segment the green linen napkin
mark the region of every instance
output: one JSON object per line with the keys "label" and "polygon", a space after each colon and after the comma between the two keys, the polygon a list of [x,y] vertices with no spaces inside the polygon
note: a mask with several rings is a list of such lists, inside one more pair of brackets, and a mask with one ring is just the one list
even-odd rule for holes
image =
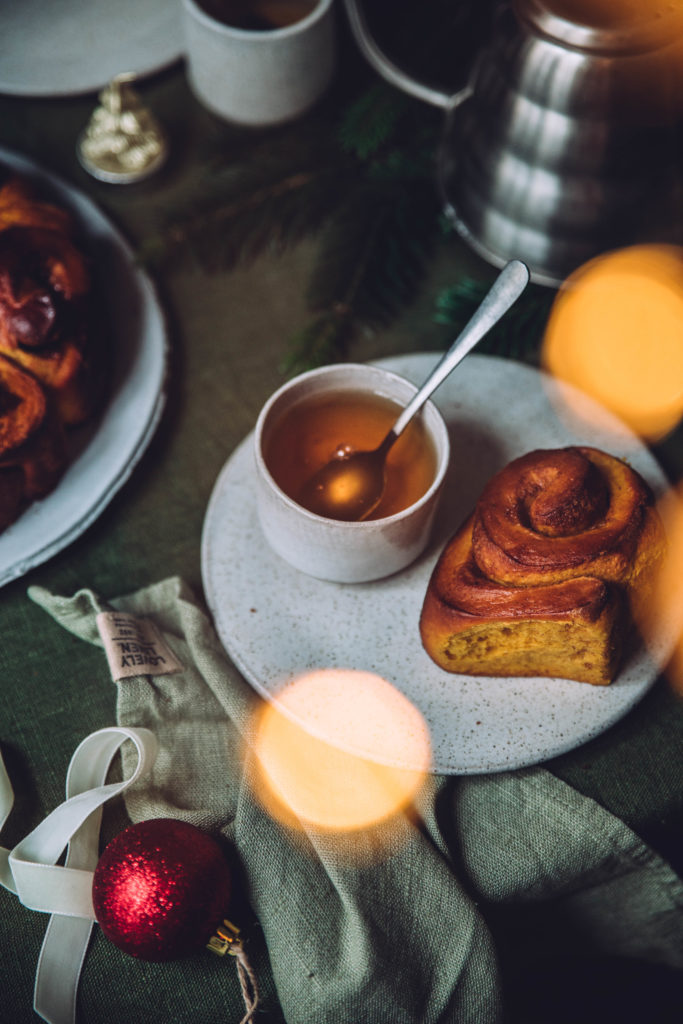
{"label": "green linen napkin", "polygon": [[[646,964],[667,974],[683,969],[683,884],[673,871],[622,822],[542,768],[475,777],[433,778],[376,859],[351,857],[350,839],[329,839],[309,828],[296,837],[270,817],[253,796],[252,714],[260,700],[228,659],[207,615],[183,581],[172,578],[133,594],[106,602],[85,588],[69,599],[33,586],[30,597],[73,634],[102,647],[96,616],[102,611],[125,611],[152,621],[183,668],[171,674],[130,676],[117,682],[116,723],[153,729],[161,749],[151,774],[126,791],[126,807],[133,821],[162,816],[174,816],[225,837],[235,852],[249,905],[257,916],[266,942],[278,998],[288,1024],[493,1024],[504,1019],[514,988],[512,975],[535,957],[550,978],[556,966],[580,954],[596,963]],[[553,1011],[540,1010],[539,1021],[570,1020]],[[123,770],[132,754],[122,748]]]}

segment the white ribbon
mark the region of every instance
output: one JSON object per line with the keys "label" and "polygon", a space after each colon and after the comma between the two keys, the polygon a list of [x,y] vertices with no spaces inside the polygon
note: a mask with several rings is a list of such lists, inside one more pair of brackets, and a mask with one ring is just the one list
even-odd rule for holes
{"label": "white ribbon", "polygon": [[[99,834],[103,803],[121,793],[153,765],[157,751],[156,737],[149,730],[112,727],[94,732],[81,743],[74,753],[67,773],[66,800],[10,851],[0,846],[0,883],[15,894],[26,907],[51,914],[38,962],[34,993],[34,1010],[50,1024],[75,1024],[76,995],[80,973],[95,915],[92,900],[93,873],[99,856]],[[134,742],[139,757],[131,777],[120,783],[105,784],[111,760],[126,740]],[[0,753],[0,830],[4,824],[13,806],[13,790]],[[67,856],[63,868],[56,863],[68,845]]]}

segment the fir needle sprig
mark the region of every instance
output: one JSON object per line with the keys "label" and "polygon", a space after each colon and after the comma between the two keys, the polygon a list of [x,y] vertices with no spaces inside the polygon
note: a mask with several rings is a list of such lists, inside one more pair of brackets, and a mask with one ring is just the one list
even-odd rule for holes
{"label": "fir needle sprig", "polygon": [[[539,361],[544,332],[556,291],[531,284],[521,298],[479,344],[477,351],[515,359],[537,365]],[[462,329],[481,303],[489,287],[488,283],[465,276],[453,285],[442,290],[436,297],[435,322],[449,327],[449,337]]]}
{"label": "fir needle sprig", "polygon": [[426,116],[421,105],[379,82],[346,105],[331,125],[322,117],[264,139],[241,163],[218,151],[208,165],[201,199],[194,194],[185,206],[175,209],[162,233],[147,242],[140,255],[149,263],[197,265],[206,273],[214,273],[253,259],[265,251],[280,251],[310,236],[317,240],[318,254],[306,293],[312,320],[291,338],[283,369],[290,373],[343,358],[350,340],[356,334],[389,322],[414,296],[440,232],[433,163],[438,119]]}
{"label": "fir needle sprig", "polygon": [[[440,114],[380,81],[348,100],[333,98],[326,107],[286,129],[263,133],[262,137],[217,134],[206,160],[199,189],[195,180],[188,199],[173,209],[162,231],[144,244],[139,255],[147,264],[194,265],[210,275],[250,261],[265,252],[280,252],[310,237],[317,243],[317,254],[305,296],[311,319],[289,339],[282,368],[288,375],[344,358],[353,339],[389,324],[415,298],[436,247],[443,238],[443,221],[435,181],[435,155],[442,126]],[[532,289],[483,344],[482,351],[495,351],[520,358],[532,358],[549,308],[549,293]],[[464,277],[437,298],[436,321],[455,329],[464,324],[485,294],[486,284]]]}

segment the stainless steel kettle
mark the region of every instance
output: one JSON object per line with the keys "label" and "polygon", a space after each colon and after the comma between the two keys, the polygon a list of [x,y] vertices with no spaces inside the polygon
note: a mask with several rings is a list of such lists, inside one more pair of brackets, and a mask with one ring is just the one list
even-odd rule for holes
{"label": "stainless steel kettle", "polygon": [[[357,0],[344,0],[352,30],[365,57],[385,79],[408,93],[445,109],[445,120],[438,161],[438,180],[446,211],[460,234],[488,261],[500,267],[513,257],[525,261],[537,283],[557,285],[582,262],[607,250],[640,242],[683,242],[683,6],[679,0],[651,0],[647,3],[568,0],[510,0],[498,7],[491,36],[477,55],[466,88],[452,96],[410,78],[381,52],[368,30],[367,21]],[[590,15],[567,14],[582,10]]]}

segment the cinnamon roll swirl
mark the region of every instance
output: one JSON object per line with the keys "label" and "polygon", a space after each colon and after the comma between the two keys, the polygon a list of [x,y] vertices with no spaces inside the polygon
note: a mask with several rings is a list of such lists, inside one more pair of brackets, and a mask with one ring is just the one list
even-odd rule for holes
{"label": "cinnamon roll swirl", "polygon": [[75,241],[71,219],[66,211],[33,197],[27,183],[11,177],[0,190],[0,351],[31,371],[52,394],[60,418],[66,426],[82,423],[91,414],[99,390],[94,349],[90,274],[86,259]]}
{"label": "cinnamon roll swirl", "polygon": [[63,432],[49,398],[44,389],[32,375],[7,357],[0,353],[0,530],[4,530],[33,501],[43,497],[53,489],[66,466],[66,457]]}
{"label": "cinnamon roll swirl", "polygon": [[6,168],[0,186],[0,531],[16,519],[32,501],[45,497],[59,481],[67,462],[65,429],[82,423],[94,413],[103,396],[104,367],[102,333],[95,328],[94,297],[89,260],[81,246],[74,217],[69,210],[42,198],[28,179]]}
{"label": "cinnamon roll swirl", "polygon": [[603,685],[613,681],[623,656],[629,627],[647,596],[665,549],[665,536],[650,489],[641,476],[619,459],[591,447],[533,451],[515,460],[488,482],[473,512],[445,548],[430,579],[419,623],[424,650],[445,670],[461,674],[515,676],[555,676]]}
{"label": "cinnamon roll swirl", "polygon": [[51,230],[66,235],[71,235],[73,230],[72,219],[68,211],[53,204],[39,199],[28,181],[18,175],[10,174],[0,188],[0,231],[13,226],[38,227]]}

